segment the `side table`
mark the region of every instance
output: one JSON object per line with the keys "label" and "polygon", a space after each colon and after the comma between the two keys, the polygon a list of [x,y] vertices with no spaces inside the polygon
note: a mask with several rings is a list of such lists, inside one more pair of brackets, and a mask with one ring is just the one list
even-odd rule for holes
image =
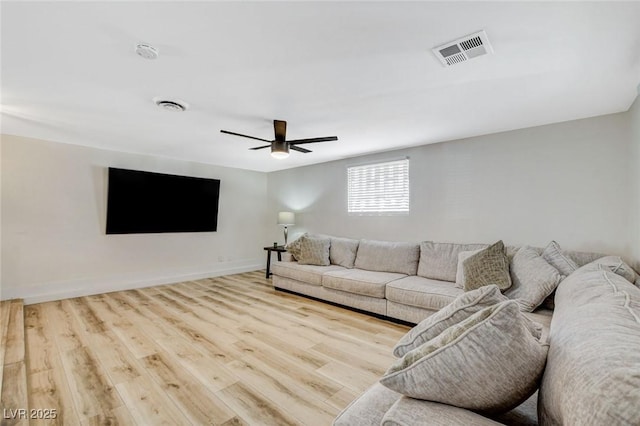
{"label": "side table", "polygon": [[267,251],[266,276],[267,280],[271,275],[270,269],[271,259],[271,253],[273,252],[277,252],[277,257],[279,262],[280,261],[282,260],[281,253],[285,252],[287,251],[284,246],[268,246],[263,249]]}

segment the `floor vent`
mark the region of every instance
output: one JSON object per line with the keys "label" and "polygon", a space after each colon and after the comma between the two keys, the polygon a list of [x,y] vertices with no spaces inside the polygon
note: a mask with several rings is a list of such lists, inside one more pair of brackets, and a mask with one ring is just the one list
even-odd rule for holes
{"label": "floor vent", "polygon": [[474,33],[432,49],[436,56],[444,66],[448,67],[459,63],[464,62],[476,57],[493,53],[493,49],[484,30],[479,32]]}

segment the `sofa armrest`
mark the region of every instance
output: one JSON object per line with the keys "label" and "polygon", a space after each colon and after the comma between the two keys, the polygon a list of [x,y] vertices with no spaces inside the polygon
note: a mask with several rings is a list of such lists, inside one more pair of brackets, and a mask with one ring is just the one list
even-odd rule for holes
{"label": "sofa armrest", "polygon": [[295,261],[295,260],[292,254],[287,252],[282,252],[281,255],[282,262],[291,262]]}

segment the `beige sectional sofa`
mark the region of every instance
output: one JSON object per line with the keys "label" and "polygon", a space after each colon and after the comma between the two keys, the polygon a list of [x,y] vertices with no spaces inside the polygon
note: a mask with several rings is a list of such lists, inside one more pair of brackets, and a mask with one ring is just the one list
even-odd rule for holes
{"label": "beige sectional sofa", "polygon": [[[465,290],[455,286],[459,252],[488,248],[488,244],[460,244],[426,241],[419,243],[356,240],[334,237],[326,237],[331,239],[330,254],[331,264],[326,266],[300,264],[288,255],[272,266],[274,288],[294,292],[383,316],[415,324],[450,303]],[[565,251],[566,255],[581,266],[604,255],[596,253]],[[540,308],[530,315],[540,322],[549,324],[551,313],[550,309]],[[507,255],[512,258],[518,248],[507,246]]]}
{"label": "beige sectional sofa", "polygon": [[[525,315],[544,325],[550,342],[547,360],[539,390],[522,404],[506,413],[495,414],[479,413],[443,403],[409,398],[378,383],[350,404],[335,420],[335,425],[487,425],[491,424],[536,425],[640,425],[640,287],[640,278],[635,275],[635,285],[619,275],[620,271],[597,264],[603,254],[565,251],[564,255],[581,267],[560,282],[555,295],[555,309],[540,308]],[[486,247],[486,244],[454,244],[430,242],[415,243],[392,243],[363,240],[357,241],[331,237],[331,264],[324,266],[304,265],[290,259],[274,264],[273,284],[275,288],[286,290],[411,323],[417,323],[450,303],[465,291],[455,285],[459,252]],[[508,258],[513,259],[516,247],[507,247]],[[346,242],[351,248],[345,251]]]}

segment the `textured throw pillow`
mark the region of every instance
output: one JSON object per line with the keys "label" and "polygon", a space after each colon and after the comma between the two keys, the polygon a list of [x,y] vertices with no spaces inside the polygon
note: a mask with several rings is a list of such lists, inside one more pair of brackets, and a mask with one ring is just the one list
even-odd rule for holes
{"label": "textured throw pillow", "polygon": [[580,267],[563,252],[559,245],[556,241],[551,241],[544,250],[542,254],[543,259],[549,263],[552,266],[558,270],[561,275],[568,276]]}
{"label": "textured throw pillow", "polygon": [[300,255],[300,249],[302,241],[302,238],[308,236],[308,233],[303,233],[300,237],[293,241],[289,243],[285,246],[285,249],[297,260]]}
{"label": "textured throw pillow", "polygon": [[633,268],[632,268],[626,263],[618,256],[605,256],[592,262],[603,266],[610,270],[614,273],[621,276],[633,284],[638,279],[638,275]]}
{"label": "textured throw pillow", "polygon": [[486,285],[495,284],[503,291],[507,289],[511,286],[511,279],[509,273],[509,262],[505,253],[503,241],[501,240],[487,248],[471,256],[463,262],[464,284],[464,290],[469,291]]}
{"label": "textured throw pillow", "polygon": [[534,393],[545,366],[548,344],[533,336],[528,329],[515,301],[505,301],[476,313],[465,320],[447,329],[433,339],[416,348],[394,363],[380,380],[382,384],[395,391],[413,398],[434,401],[482,412],[493,413],[506,411],[518,405]]}
{"label": "textured throw pillow", "polygon": [[463,264],[468,258],[477,253],[483,249],[476,249],[478,250],[464,251],[458,253],[458,261],[456,275],[455,287],[460,288],[464,288],[464,284],[465,278]]}
{"label": "textured throw pillow", "polygon": [[542,304],[545,300],[557,287],[561,279],[559,272],[539,255],[536,250],[528,246],[524,246],[518,250],[511,263],[510,272],[512,280],[512,286],[504,293],[507,297],[516,301],[523,312],[531,312],[537,307]]}
{"label": "textured throw pillow", "polygon": [[346,238],[332,237],[331,236],[330,259],[331,264],[336,264],[351,269],[353,268],[358,248],[359,242],[360,241]]}
{"label": "textured throw pillow", "polygon": [[393,350],[394,356],[401,357],[426,342],[432,339],[451,326],[458,323],[485,308],[507,300],[508,300],[495,285],[489,285],[463,294],[459,296],[452,302],[437,312],[429,316],[414,327],[398,341]]}
{"label": "textured throw pillow", "polygon": [[299,256],[297,258],[299,264],[326,266],[330,265],[329,253],[331,241],[329,238],[317,238],[306,235],[301,237],[300,250]]}

